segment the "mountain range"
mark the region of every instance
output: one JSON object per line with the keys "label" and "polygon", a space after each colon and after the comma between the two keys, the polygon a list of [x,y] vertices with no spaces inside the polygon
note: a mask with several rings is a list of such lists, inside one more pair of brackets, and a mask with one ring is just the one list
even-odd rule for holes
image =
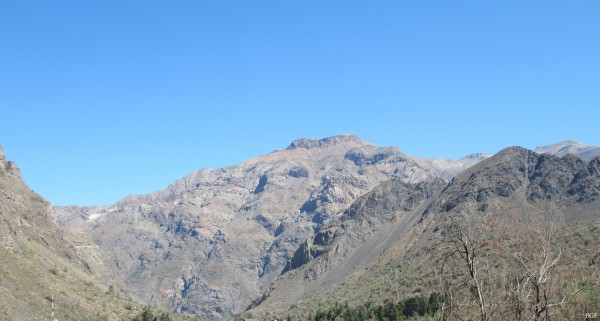
{"label": "mountain range", "polygon": [[249,160],[239,165],[215,170],[205,169],[193,172],[165,189],[148,195],[130,196],[113,205],[100,207],[54,207],[58,223],[91,236],[95,243],[105,250],[103,255],[120,286],[131,290],[131,296],[165,309],[217,318],[243,311],[266,291],[280,274],[298,247],[359,197],[381,183],[393,179],[411,183],[431,180],[439,177],[448,179],[475,162],[490,156],[486,154],[471,155],[457,161],[411,157],[394,147],[378,147],[353,135],[340,135],[319,140],[309,139],[296,139],[285,149]]}
{"label": "mountain range", "polygon": [[[464,216],[505,217],[508,212],[518,217],[545,207],[559,214],[563,226],[600,218],[598,210],[600,149],[570,141],[537,148],[535,152],[515,147],[505,149],[495,155],[476,153],[457,160],[419,158],[408,155],[393,147],[378,147],[353,135],[340,135],[323,139],[297,139],[284,149],[251,159],[239,165],[218,169],[203,169],[192,173],[162,190],[146,195],[131,195],[112,205],[85,207],[73,206],[52,208],[38,196],[46,222],[38,224],[47,233],[75,238],[88,252],[69,254],[70,258],[97,258],[89,268],[99,288],[111,286],[138,301],[171,311],[216,319],[228,318],[238,315],[262,317],[270,313],[303,312],[303,308],[335,297],[359,304],[368,296],[370,301],[400,296],[426,286],[420,273],[436,273],[423,262],[432,259],[434,243],[449,227],[450,218]],[[19,177],[15,182],[5,185],[10,190],[25,191],[15,165],[6,161],[2,153],[6,177]],[[33,212],[29,205],[7,212],[8,199],[1,202],[6,221]],[[12,239],[12,230],[0,230],[7,250]],[[387,279],[396,280],[393,290],[381,285]],[[596,237],[588,247],[598,249]],[[44,250],[41,257],[52,256]]]}

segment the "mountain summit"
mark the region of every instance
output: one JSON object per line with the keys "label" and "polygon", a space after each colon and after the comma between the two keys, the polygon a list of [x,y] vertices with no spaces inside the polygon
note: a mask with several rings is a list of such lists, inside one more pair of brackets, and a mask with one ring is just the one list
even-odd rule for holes
{"label": "mountain summit", "polygon": [[335,145],[342,143],[353,143],[361,145],[369,144],[360,139],[358,136],[351,134],[342,134],[322,139],[313,139],[303,138],[294,140],[289,146],[288,149],[301,148],[309,149],[314,148],[320,148],[327,147]]}

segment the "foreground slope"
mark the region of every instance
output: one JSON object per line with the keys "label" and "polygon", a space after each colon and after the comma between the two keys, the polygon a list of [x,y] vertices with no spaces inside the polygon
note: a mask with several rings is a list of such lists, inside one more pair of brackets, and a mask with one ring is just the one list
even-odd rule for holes
{"label": "foreground slope", "polygon": [[319,140],[301,139],[292,142],[288,148],[249,160],[239,165],[220,169],[205,169],[192,173],[163,190],[147,195],[131,196],[111,206],[99,207],[56,207],[55,211],[59,223],[90,235],[98,245],[113,274],[139,299],[165,309],[219,318],[243,311],[253,302],[261,298],[285,267],[293,263],[295,250],[331,221],[337,220],[336,215],[349,207],[359,197],[383,182],[392,179],[408,183],[414,183],[450,177],[488,156],[484,154],[473,155],[457,161],[414,158],[393,147],[378,147],[351,135],[340,135]]}
{"label": "foreground slope", "polygon": [[49,203],[28,188],[22,180],[19,169],[15,163],[7,161],[0,146],[0,298],[0,320],[42,320],[50,317],[52,300],[55,306],[54,315],[60,320],[89,320],[99,318],[106,320],[125,320],[137,313],[138,305],[122,298],[114,290],[100,281],[104,269],[98,247],[85,238],[57,226],[54,221],[54,215]]}
{"label": "foreground slope", "polygon": [[[567,293],[556,289],[570,290],[578,284],[596,284],[600,278],[600,232],[597,224],[600,220],[600,157],[588,161],[569,154],[561,158],[553,155],[541,155],[522,148],[515,147],[506,149],[459,174],[448,185],[432,184],[407,185],[400,182],[388,182],[358,200],[337,222],[333,222],[297,251],[295,257],[302,259],[281,276],[263,300],[246,312],[247,315],[262,316],[272,313],[290,313],[304,318],[334,301],[363,305],[366,301],[383,303],[384,299],[397,300],[424,292],[447,291],[446,282],[461,279],[456,276],[450,278],[440,277],[444,254],[439,249],[459,221],[481,234],[482,244],[495,244],[495,248],[480,249],[490,257],[481,258],[479,262],[489,262],[486,269],[494,276],[511,271],[513,277],[523,272],[515,258],[530,250],[536,253],[535,231],[548,222],[557,222],[552,237],[558,249],[555,283],[548,293],[556,295],[557,307],[561,298],[568,298]],[[578,309],[599,306],[598,292],[589,292],[587,299],[581,301]],[[504,304],[492,307],[497,319],[507,318],[511,312]],[[569,311],[565,303],[565,309],[555,313],[572,314],[577,310]],[[497,288],[495,299],[505,298]],[[524,264],[531,264],[523,257]]]}

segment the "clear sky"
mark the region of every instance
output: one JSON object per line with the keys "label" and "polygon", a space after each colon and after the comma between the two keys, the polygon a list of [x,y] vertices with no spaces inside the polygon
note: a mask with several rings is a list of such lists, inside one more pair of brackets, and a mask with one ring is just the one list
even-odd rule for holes
{"label": "clear sky", "polygon": [[414,156],[456,158],[475,152],[495,152],[506,146],[518,145],[531,148],[572,138],[588,145],[600,145],[600,1],[590,1],[133,1],[4,1],[0,2],[0,141],[8,158],[18,163],[29,186],[56,205],[85,205],[113,203],[129,194],[141,194],[161,189],[192,171],[206,167],[220,168],[287,146],[294,139],[302,137],[321,138],[341,133],[353,133],[380,146],[393,145]]}

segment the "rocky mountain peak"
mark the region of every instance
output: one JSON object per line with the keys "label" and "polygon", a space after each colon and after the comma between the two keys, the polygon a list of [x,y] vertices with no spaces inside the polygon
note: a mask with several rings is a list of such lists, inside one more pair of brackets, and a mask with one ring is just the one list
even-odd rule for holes
{"label": "rocky mountain peak", "polygon": [[17,179],[22,179],[20,169],[14,162],[7,160],[2,148],[1,144],[0,146],[0,170],[5,171],[9,173],[19,178]]}
{"label": "rocky mountain peak", "polygon": [[[528,155],[533,152],[523,147],[515,146],[511,146],[513,147],[508,147],[501,150],[492,158],[497,161],[502,160],[507,161],[511,161],[514,159],[527,159]],[[486,159],[489,161],[492,157]],[[486,162],[481,162],[484,163]]]}
{"label": "rocky mountain peak", "polygon": [[492,154],[486,153],[472,153],[474,154],[467,155],[461,158],[461,160],[475,160],[480,161],[488,158],[492,156]]}
{"label": "rocky mountain peak", "polygon": [[561,150],[567,148],[583,148],[588,147],[588,146],[579,142],[575,140],[566,140],[564,141],[549,145],[541,146],[536,147],[535,151],[538,153],[548,153]]}
{"label": "rocky mountain peak", "polygon": [[338,135],[321,139],[315,139],[303,138],[294,140],[288,147],[287,149],[303,148],[305,149],[322,148],[336,145],[342,143],[346,143],[348,142],[363,145],[368,143],[361,140],[358,136],[351,134],[341,134],[343,135]]}
{"label": "rocky mountain peak", "polygon": [[594,146],[589,146],[578,142],[574,140],[568,140],[550,145],[536,147],[535,152],[539,154],[551,154],[560,157],[570,154],[574,155],[578,157],[589,161],[596,157],[600,156],[600,147]]}
{"label": "rocky mountain peak", "polygon": [[512,147],[507,147],[501,150],[497,153],[498,156],[503,155],[504,155],[525,154],[529,152],[529,150],[525,148],[518,146],[510,146]]}

